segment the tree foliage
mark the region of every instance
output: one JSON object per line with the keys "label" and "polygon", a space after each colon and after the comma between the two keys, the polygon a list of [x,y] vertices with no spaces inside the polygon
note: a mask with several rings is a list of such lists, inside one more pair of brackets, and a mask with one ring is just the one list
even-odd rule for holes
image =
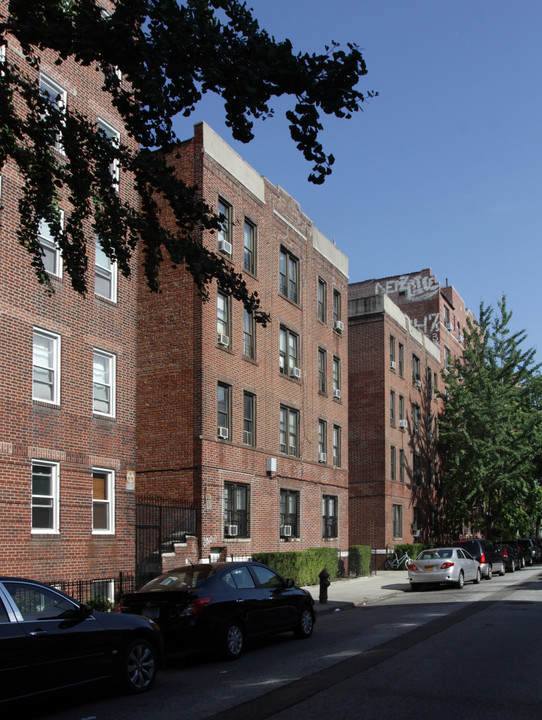
{"label": "tree foliage", "polygon": [[480,531],[490,538],[501,538],[517,531],[529,533],[541,514],[540,457],[540,433],[541,427],[539,366],[534,364],[534,349],[523,349],[526,336],[525,331],[511,332],[509,325],[512,314],[506,307],[506,299],[504,295],[495,309],[481,304],[478,323],[469,322],[464,334],[465,344],[464,354],[453,362],[450,368],[443,371],[446,389],[443,394],[444,410],[439,424],[443,471],[441,481],[442,505],[446,523],[455,537],[464,530]]}
{"label": "tree foliage", "polygon": [[[76,290],[85,294],[87,261],[83,228],[90,220],[107,254],[127,277],[130,272],[129,262],[137,243],[141,244],[147,281],[152,290],[159,287],[159,266],[165,256],[174,265],[185,265],[203,296],[212,278],[255,313],[257,320],[265,320],[257,297],[249,294],[243,280],[225,260],[206,250],[196,238],[198,229],[216,230],[219,220],[193,189],[174,177],[159,149],[170,150],[178,143],[173,122],[176,115],[190,116],[204,93],[213,92],[223,97],[226,121],[236,139],[245,142],[252,140],[254,120],[272,115],[272,99],[285,95],[293,100],[287,114],[291,137],[312,167],[309,180],[320,184],[331,171],[333,156],[325,152],[319,140],[321,114],[347,118],[360,109],[366,98],[357,87],[367,68],[358,46],[349,44],[345,50],[332,42],[323,54],[295,53],[289,40],[278,42],[261,29],[244,2],[231,0],[113,0],[113,13],[106,15],[95,0],[9,0],[9,14],[0,17],[0,33],[12,35],[21,43],[29,70],[6,63],[0,81],[0,169],[9,157],[15,161],[24,179],[19,240],[28,250],[40,282],[49,283],[35,235],[41,218],[47,220],[62,251],[64,265]],[[89,119],[68,108],[59,109],[40,95],[34,79],[41,49],[53,50],[60,65],[70,57],[82,66],[96,67],[103,75],[103,88],[120,114],[128,134],[141,148],[133,153],[124,143],[116,147]],[[113,161],[133,178],[142,203],[140,209],[122,200],[111,185],[110,167]],[[176,220],[175,232],[168,232],[161,226],[155,198],[166,198]],[[61,228],[58,208],[59,198],[68,195],[72,209]],[[51,149],[61,134],[63,157]]]}

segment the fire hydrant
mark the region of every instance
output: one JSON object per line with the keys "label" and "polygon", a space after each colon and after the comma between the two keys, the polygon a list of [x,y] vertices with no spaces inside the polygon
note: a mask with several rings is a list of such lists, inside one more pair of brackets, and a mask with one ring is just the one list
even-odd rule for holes
{"label": "fire hydrant", "polygon": [[320,588],[319,601],[320,604],[327,604],[328,598],[328,588],[330,584],[328,571],[324,568],[319,575],[319,584]]}

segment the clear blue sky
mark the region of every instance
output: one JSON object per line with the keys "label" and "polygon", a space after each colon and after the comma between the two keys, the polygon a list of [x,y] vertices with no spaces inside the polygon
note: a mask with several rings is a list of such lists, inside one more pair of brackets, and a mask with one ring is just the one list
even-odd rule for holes
{"label": "clear blue sky", "polygon": [[329,41],[358,43],[369,69],[359,88],[377,90],[380,95],[349,121],[324,118],[324,148],[336,156],[333,174],[319,187],[306,181],[310,168],[289,138],[283,102],[276,104],[276,117],[255,124],[255,138],[248,146],[234,141],[225,123],[221,100],[205,99],[191,118],[178,123],[179,137],[191,137],[193,123],[204,119],[260,173],[289,192],[318,228],[348,256],[351,282],[431,268],[440,282],[453,284],[476,315],[481,301],[494,305],[504,292],[514,314],[512,328],[527,330],[528,346],[537,348],[537,360],[542,361],[542,314],[538,292],[541,267],[542,203],[542,2],[538,0],[453,0],[248,0],[262,26],[278,39],[290,38],[297,50],[321,52]]}

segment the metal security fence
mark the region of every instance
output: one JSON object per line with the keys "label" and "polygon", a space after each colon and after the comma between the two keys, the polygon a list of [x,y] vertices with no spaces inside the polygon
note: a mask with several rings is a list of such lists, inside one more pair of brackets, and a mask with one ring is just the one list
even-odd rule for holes
{"label": "metal security fence", "polygon": [[49,581],[48,583],[79,601],[85,603],[89,603],[100,610],[111,610],[114,604],[122,594],[134,591],[143,584],[143,579],[133,575],[126,574],[121,572],[118,576],[111,578],[76,580],[63,580]]}

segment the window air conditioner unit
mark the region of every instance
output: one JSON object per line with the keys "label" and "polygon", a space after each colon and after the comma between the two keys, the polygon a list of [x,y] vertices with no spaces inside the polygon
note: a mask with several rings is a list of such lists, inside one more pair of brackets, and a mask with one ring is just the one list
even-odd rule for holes
{"label": "window air conditioner unit", "polygon": [[341,397],[341,390],[339,389],[334,389],[333,392],[333,398],[340,399]]}
{"label": "window air conditioner unit", "polygon": [[464,341],[464,337],[463,335],[459,335],[458,338],[459,343],[461,343],[461,345]]}
{"label": "window air conditioner unit", "polygon": [[453,329],[453,325],[449,322],[445,324],[445,326],[448,331],[452,331]]}
{"label": "window air conditioner unit", "polygon": [[342,333],[344,329],[344,325],[342,321],[338,320],[337,319],[334,323],[333,327],[334,329],[335,330]]}
{"label": "window air conditioner unit", "polygon": [[400,419],[398,424],[399,428],[402,428],[406,429],[408,425],[407,420],[405,419]]}
{"label": "window air conditioner unit", "polygon": [[318,459],[320,463],[326,463],[327,461],[327,454],[322,452],[323,453],[319,453],[319,457]]}
{"label": "window air conditioner unit", "polygon": [[413,538],[419,538],[421,535],[421,531],[419,530],[413,530],[412,534]]}
{"label": "window air conditioner unit", "polygon": [[421,389],[421,379],[420,381],[419,379],[415,381],[415,384],[418,389]]}
{"label": "window air conditioner unit", "polygon": [[232,254],[232,247],[231,243],[226,240],[222,239],[220,239],[218,243],[219,250],[224,253],[230,255]]}
{"label": "window air conditioner unit", "polygon": [[283,537],[291,537],[292,533],[292,526],[290,525],[285,525],[283,526],[282,527],[282,533],[281,533]]}
{"label": "window air conditioner unit", "polygon": [[238,534],[238,527],[239,526],[231,524],[233,525],[227,525],[226,528],[226,534],[229,536],[237,536]]}
{"label": "window air conditioner unit", "polygon": [[229,346],[229,337],[225,335],[219,334],[218,335],[218,344],[225,346]]}
{"label": "window air conditioner unit", "polygon": [[301,369],[297,367],[293,367],[291,372],[291,376],[297,379],[300,379],[301,377]]}
{"label": "window air conditioner unit", "polygon": [[390,369],[392,370],[396,370],[396,362],[392,360],[391,362],[390,360]]}
{"label": "window air conditioner unit", "polygon": [[229,432],[227,427],[218,427],[218,438],[223,439],[228,439]]}

